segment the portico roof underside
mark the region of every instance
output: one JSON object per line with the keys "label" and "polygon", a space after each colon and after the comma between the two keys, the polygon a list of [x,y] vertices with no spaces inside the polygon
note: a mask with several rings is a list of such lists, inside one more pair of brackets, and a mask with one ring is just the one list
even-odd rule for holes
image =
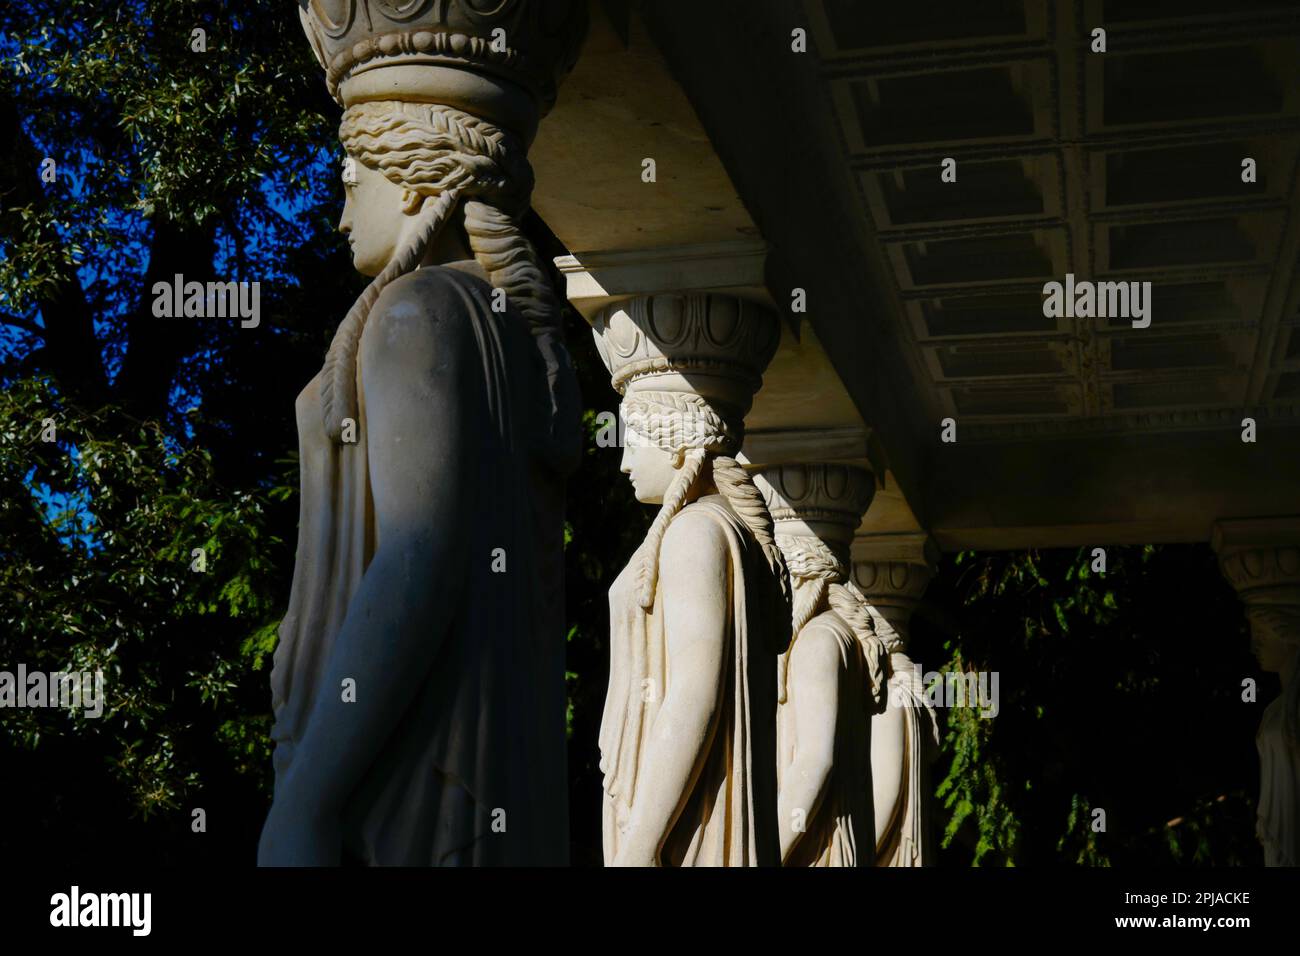
{"label": "portico roof underside", "polygon": [[[943,2],[924,5],[820,0],[804,2],[593,3],[593,36],[533,149],[539,214],[574,256],[569,270],[618,294],[619,269],[632,260],[721,262],[719,286],[762,289],[790,326],[748,422],[750,460],[842,460],[872,467],[881,487],[859,533],[928,532],[943,550],[1209,540],[1215,520],[1300,513],[1300,14],[1290,2],[1102,0]],[[1128,316],[1046,316],[1042,287],[1069,274],[1082,281],[1151,282],[1150,327],[1136,329]],[[789,312],[793,288],[807,292],[807,314]],[[808,30],[809,53],[791,51],[794,28]],[[1106,53],[1089,49],[1094,27],[1106,28]],[[656,159],[657,183],[640,179],[643,158]],[[941,182],[941,162],[956,160],[957,182]],[[942,420],[955,421],[957,442],[941,442]],[[1245,158],[1256,161],[1257,182],[1241,181]],[[1256,422],[1256,442],[1241,440],[1246,417]]]}

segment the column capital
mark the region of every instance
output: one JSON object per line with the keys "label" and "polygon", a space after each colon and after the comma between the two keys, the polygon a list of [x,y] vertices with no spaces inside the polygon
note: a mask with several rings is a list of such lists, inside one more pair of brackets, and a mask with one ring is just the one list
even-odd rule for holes
{"label": "column capital", "polygon": [[680,293],[723,292],[771,306],[764,277],[768,248],[763,240],[745,239],[732,241],[631,250],[586,252],[555,258],[555,265],[564,277],[566,297],[590,323],[604,307],[632,297],[670,292]]}
{"label": "column capital", "polygon": [[778,535],[818,537],[847,558],[854,531],[860,522],[874,495],[876,484],[874,475],[866,469],[832,462],[802,462],[760,467],[753,472],[754,482],[764,497]]}
{"label": "column capital", "polygon": [[904,645],[908,641],[910,620],[937,568],[938,549],[928,532],[910,533],[857,535],[852,542],[852,579],[870,602],[895,629]]}
{"label": "column capital", "polygon": [[[724,293],[667,293],[636,296],[605,305],[593,316],[592,325],[599,355],[610,373],[612,386],[627,399],[640,392],[696,394],[716,405],[719,415],[744,418],[779,342],[779,321],[772,311],[757,303]],[[739,420],[731,422],[734,431],[744,433]]]}
{"label": "column capital", "polygon": [[1300,605],[1300,515],[1274,518],[1228,519],[1215,522],[1212,535],[1212,544],[1218,555],[1221,570],[1247,606],[1287,604]]}

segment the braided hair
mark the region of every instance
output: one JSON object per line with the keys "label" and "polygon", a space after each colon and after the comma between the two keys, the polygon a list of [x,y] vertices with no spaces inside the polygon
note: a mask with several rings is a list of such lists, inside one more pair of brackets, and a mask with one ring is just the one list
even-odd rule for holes
{"label": "braided hair", "polygon": [[362,332],[370,312],[383,289],[396,278],[415,269],[464,199],[464,224],[474,256],[487,273],[493,286],[501,289],[526,318],[534,335],[559,335],[561,307],[538,262],[536,251],[519,229],[518,220],[527,209],[534,179],[522,142],[515,135],[472,115],[444,105],[384,101],[359,103],[345,110],[339,136],[349,154],[382,173],[387,179],[424,197],[412,235],[357,299],[337,329],[325,362],[322,395],[326,432],[333,441],[341,442],[343,418],[357,416],[356,359]]}
{"label": "braided hair", "polygon": [[783,604],[789,608],[790,590],[784,559],[776,544],[771,516],[758,488],[733,456],[741,443],[744,425],[734,424],[740,417],[694,393],[646,391],[631,392],[624,398],[623,411],[628,430],[642,440],[673,454],[677,471],[642,546],[642,562],[638,580],[640,606],[649,609],[653,604],[658,578],[659,553],[669,524],[685,505],[689,494],[702,474],[706,463],[711,463],[713,481],[736,515],[756,539],[779,586]]}
{"label": "braided hair", "polygon": [[779,675],[779,701],[785,703],[788,695],[788,670],[794,644],[803,628],[817,615],[829,609],[834,611],[848,626],[858,641],[867,667],[874,713],[882,712],[887,701],[889,670],[889,650],[877,629],[874,611],[863,594],[849,578],[847,555],[844,548],[835,548],[814,535],[776,535],[776,542],[784,556],[792,578],[805,584],[793,611],[791,646]]}

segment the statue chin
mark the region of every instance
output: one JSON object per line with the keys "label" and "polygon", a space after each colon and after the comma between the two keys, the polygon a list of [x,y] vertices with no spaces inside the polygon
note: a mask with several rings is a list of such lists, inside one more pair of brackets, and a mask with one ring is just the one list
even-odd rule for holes
{"label": "statue chin", "polygon": [[352,256],[354,269],[359,273],[367,277],[372,278],[378,275],[383,269],[387,262],[383,261],[375,261],[372,259],[363,259],[358,255],[354,251]]}

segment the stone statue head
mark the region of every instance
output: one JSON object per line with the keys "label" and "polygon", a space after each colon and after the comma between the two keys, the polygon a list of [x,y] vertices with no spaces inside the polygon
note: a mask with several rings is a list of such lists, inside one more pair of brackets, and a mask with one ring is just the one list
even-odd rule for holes
{"label": "stone statue head", "polygon": [[596,345],[623,400],[620,411],[626,432],[622,471],[630,476],[639,501],[661,504],[675,482],[684,495],[713,456],[733,457],[740,448],[745,417],[761,381],[761,373],[776,347],[776,319],[759,307],[731,296],[703,295],[658,295],[617,303],[594,317]]}
{"label": "stone statue head", "polygon": [[[666,449],[652,443],[638,433],[630,424],[625,430],[625,439],[620,471],[629,476],[636,499],[645,504],[662,504],[664,496],[672,485],[685,458],[681,452]],[[628,407],[624,405],[621,413],[626,417]]]}
{"label": "stone statue head", "polygon": [[697,294],[652,296],[616,303],[601,311],[592,321],[597,347],[615,388],[623,395],[621,411],[627,434],[622,470],[631,477],[639,501],[662,504],[642,546],[641,607],[651,608],[657,586],[659,549],[670,521],[706,487],[716,487],[762,548],[788,604],[789,582],[783,560],[773,538],[771,517],[753,481],[735,458],[743,441],[744,418],[761,383],[761,375],[776,348],[779,330],[775,316],[762,307],[730,295]]}
{"label": "stone statue head", "polygon": [[1274,605],[1255,605],[1247,607],[1247,616],[1251,629],[1252,649],[1262,669],[1266,671],[1282,674],[1295,664],[1300,648],[1300,606]]}
{"label": "stone statue head", "polygon": [[447,227],[463,229],[469,247],[495,287],[503,289],[536,333],[555,333],[560,323],[560,303],[539,265],[535,250],[517,225],[528,204],[534,178],[521,144],[512,134],[470,114],[445,105],[387,100],[359,102],[345,110],[339,133],[347,154],[344,166],[347,197],[340,227],[348,236],[357,269],[374,277],[338,328],[326,359],[322,391],[326,432],[340,442],[343,418],[357,416],[355,362],[363,327],[379,294],[393,280],[437,258],[429,255]]}
{"label": "stone statue head", "polygon": [[534,178],[522,146],[511,133],[492,127],[477,118],[445,106],[392,101],[358,103],[345,112],[339,135],[347,154],[344,164],[345,205],[339,227],[348,237],[357,269],[366,275],[377,276],[394,260],[415,267],[445,230],[460,227],[458,212],[463,204],[468,228],[480,227],[485,205],[514,221],[527,208]]}
{"label": "stone statue head", "polygon": [[661,504],[675,485],[681,495],[688,495],[712,453],[733,456],[740,446],[734,435],[742,428],[728,412],[701,396],[683,392],[632,388],[627,392],[620,409],[625,425],[625,442],[621,470],[630,477],[637,499],[645,503]]}
{"label": "stone statue head", "polygon": [[423,205],[423,197],[389,179],[371,165],[349,156],[344,160],[342,177],[345,189],[345,202],[338,229],[347,237],[355,268],[364,275],[376,277],[394,258],[398,250],[413,243],[416,214]]}
{"label": "stone statue head", "polygon": [[503,289],[537,334],[552,335],[558,327],[559,304],[518,225],[531,193],[533,178],[525,153],[539,122],[554,103],[558,84],[573,67],[586,30],[586,0],[505,0],[488,6],[476,0],[297,0],[302,26],[325,73],[329,92],[345,109],[339,135],[347,152],[345,209],[339,227],[347,234],[357,269],[374,278],[339,326],[327,356],[321,388],[325,430],[333,441],[341,442],[343,419],[357,416],[356,355],[369,312],[388,282],[423,265],[436,261],[439,239],[465,239],[495,287]]}
{"label": "stone statue head", "polygon": [[[833,609],[857,638],[868,672],[873,713],[883,709],[887,694],[889,643],[877,629],[878,616],[850,580],[850,548],[854,533],[875,494],[875,477],[865,469],[826,463],[776,465],[758,471],[754,479],[774,519],[775,537],[795,586],[791,634],[791,647],[807,624],[824,611]],[[789,655],[778,673],[778,699],[783,702],[787,699]]]}

